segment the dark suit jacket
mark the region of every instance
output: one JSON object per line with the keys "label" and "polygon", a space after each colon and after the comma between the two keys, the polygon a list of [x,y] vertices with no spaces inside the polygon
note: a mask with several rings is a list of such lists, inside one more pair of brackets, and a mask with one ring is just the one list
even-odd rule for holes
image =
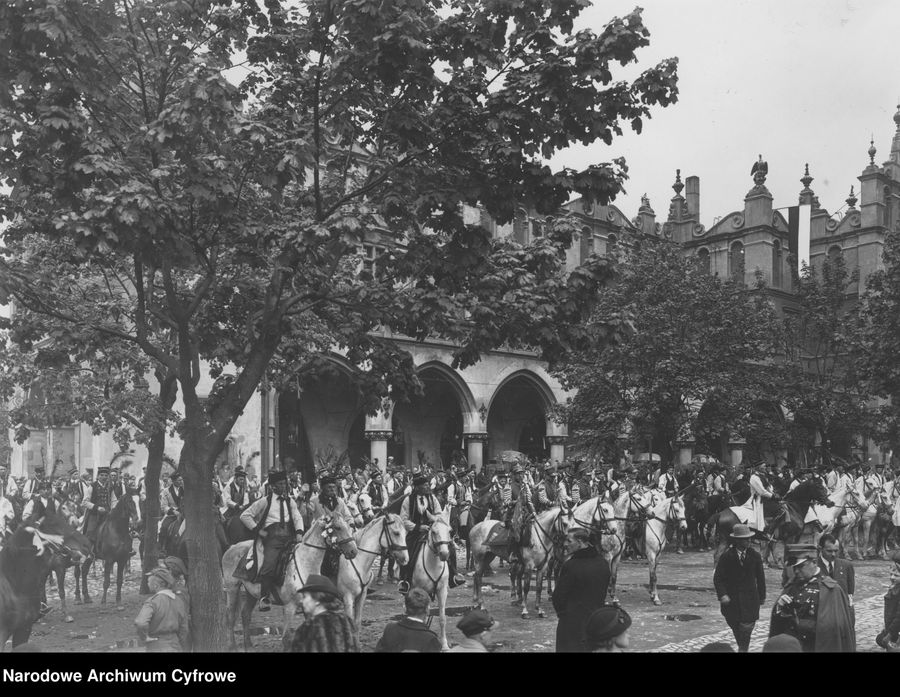
{"label": "dark suit jacket", "polygon": [[759,618],[759,607],[766,599],[766,582],[761,555],[751,547],[746,551],[743,567],[740,563],[737,551],[732,545],[723,553],[715,569],[713,580],[718,599],[727,594],[732,602],[720,608],[728,624],[756,622]]}
{"label": "dark suit jacket", "polygon": [[375,649],[376,652],[402,652],[406,651],[419,652],[441,652],[441,643],[437,635],[420,622],[405,617],[395,623],[389,623],[386,627],[382,636]]}
{"label": "dark suit jacket", "polygon": [[[837,557],[834,561],[834,579],[843,589],[849,595],[854,595],[855,587],[855,570],[851,562]],[[826,565],[820,555],[818,561],[819,567],[823,575],[828,575],[828,571]]]}
{"label": "dark suit jacket", "polygon": [[611,574],[608,562],[593,546],[576,552],[563,565],[551,599],[559,619],[556,636],[556,652],[582,652],[587,651],[584,641],[584,626],[590,614],[605,604]]}

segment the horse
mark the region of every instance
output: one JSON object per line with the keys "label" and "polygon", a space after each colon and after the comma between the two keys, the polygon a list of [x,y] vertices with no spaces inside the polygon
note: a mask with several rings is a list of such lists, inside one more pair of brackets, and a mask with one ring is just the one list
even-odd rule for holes
{"label": "horse", "polygon": [[521,617],[526,620],[529,616],[527,599],[530,589],[532,575],[536,573],[535,610],[539,618],[545,617],[541,604],[543,585],[543,579],[548,563],[555,556],[555,550],[560,548],[568,526],[568,517],[558,505],[534,516],[531,521],[530,544],[521,546],[521,557],[510,565],[511,593],[513,597],[512,605],[521,605]]}
{"label": "horse", "polygon": [[479,523],[485,520],[490,513],[496,508],[500,501],[498,489],[491,483],[479,489],[473,490],[472,501],[468,508],[467,532],[465,536],[466,552],[466,570],[471,570],[472,564],[472,555],[470,539],[471,530]]}
{"label": "horse", "polygon": [[[124,609],[121,603],[121,591],[125,566],[133,552],[133,542],[130,532],[132,524],[136,524],[138,520],[137,507],[132,496],[124,494],[117,502],[99,528],[94,546],[93,557],[104,562],[104,583],[101,604],[106,604],[108,592],[111,581],[110,577],[113,565],[116,564],[116,601],[118,610]],[[88,598],[87,583],[87,569],[91,562],[82,565],[83,592],[86,603]]]}
{"label": "horse", "polygon": [[46,515],[37,526],[20,525],[0,550],[0,651],[4,647],[7,640],[12,637],[13,648],[28,641],[34,623],[40,615],[40,597],[50,571],[51,560],[54,553],[63,549],[75,560],[80,561],[90,554],[91,545],[89,539],[72,528],[62,514],[57,512]]}
{"label": "horse", "polygon": [[654,505],[651,498],[646,508],[647,517],[644,530],[644,549],[649,569],[649,591],[653,604],[658,606],[662,604],[658,594],[657,581],[657,571],[659,558],[667,542],[666,530],[670,521],[674,520],[677,524],[676,534],[687,529],[687,522],[685,516],[685,505],[682,496],[676,495],[661,500]]}
{"label": "horse", "polygon": [[[788,492],[780,503],[769,499],[764,500],[764,509],[767,522],[765,532],[769,538],[763,550],[763,557],[765,561],[771,555],[776,562],[774,547],[776,542],[791,543],[799,543],[806,533],[810,543],[814,541],[816,530],[805,522],[806,515],[814,501],[827,506],[831,503],[823,483],[819,480],[814,478],[801,483],[792,491]],[[715,525],[716,547],[713,560],[717,563],[720,555],[727,547],[731,530],[740,520],[733,509],[728,508],[711,517],[710,522]]]}
{"label": "horse", "polygon": [[446,605],[449,583],[449,566],[448,561],[452,545],[452,532],[449,520],[450,511],[446,508],[431,524],[420,545],[420,553],[414,556],[411,586],[425,590],[432,599],[437,598],[441,645],[444,650],[449,649],[446,631]]}
{"label": "horse", "polygon": [[358,554],[356,558],[340,557],[337,585],[343,599],[345,611],[350,618],[354,620],[358,641],[361,628],[362,615],[368,588],[372,580],[373,574],[372,567],[375,560],[385,554],[390,554],[398,565],[405,566],[409,561],[409,555],[406,543],[406,530],[399,515],[388,513],[374,518],[355,534],[355,538]]}
{"label": "horse", "polygon": [[686,547],[689,543],[695,546],[701,551],[705,551],[710,544],[707,534],[707,522],[710,516],[708,496],[703,483],[699,483],[687,491],[684,496],[687,529],[684,534]]}
{"label": "horse", "polygon": [[594,533],[594,543],[610,565],[610,581],[608,591],[608,596],[612,604],[619,604],[616,594],[617,573],[626,541],[626,524],[630,518],[629,514],[632,508],[633,496],[630,492],[622,491],[612,504],[604,501],[602,497],[594,497],[576,507],[571,515],[570,528],[581,527]]}
{"label": "horse", "polygon": [[[65,547],[54,551],[51,560],[51,569],[50,582],[55,578],[63,616],[66,623],[70,623],[74,621],[73,617],[68,613],[65,585],[66,570],[70,567],[75,567],[75,588],[78,600],[80,601],[79,566]],[[78,501],[70,499],[59,504],[58,511],[72,528],[77,530],[81,527],[83,520],[77,516],[78,506]]]}
{"label": "horse", "polygon": [[[319,573],[326,549],[331,548],[339,549],[345,557],[352,558],[356,556],[358,549],[349,527],[340,516],[316,519],[300,541],[289,552],[290,557],[282,584],[277,592],[284,603],[284,637],[288,631],[296,610],[298,593],[310,575]],[[245,649],[250,649],[252,645],[249,632],[250,620],[255,603],[248,602],[246,595],[258,600],[261,594],[261,584],[233,577],[246,553],[251,552],[255,539],[238,543],[228,548],[221,559],[227,603],[226,616],[226,627],[231,630],[231,646],[235,647],[234,625],[238,610],[241,615],[243,631],[243,644]],[[242,587],[245,593],[241,594]]]}
{"label": "horse", "polygon": [[12,535],[15,530],[16,524],[16,512],[12,501],[0,493],[0,543]]}

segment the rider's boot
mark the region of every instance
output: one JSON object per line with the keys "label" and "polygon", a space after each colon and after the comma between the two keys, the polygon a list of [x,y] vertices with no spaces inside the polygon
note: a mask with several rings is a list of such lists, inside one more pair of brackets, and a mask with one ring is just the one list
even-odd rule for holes
{"label": "rider's boot", "polygon": [[410,563],[400,568],[400,572],[399,574],[400,580],[398,584],[398,592],[402,595],[406,595],[409,591],[411,586],[410,582],[412,566],[412,560]]}
{"label": "rider's boot", "polygon": [[263,579],[260,581],[261,595],[258,605],[258,610],[261,612],[268,612],[271,608],[271,601],[270,597],[271,591],[268,579]]}

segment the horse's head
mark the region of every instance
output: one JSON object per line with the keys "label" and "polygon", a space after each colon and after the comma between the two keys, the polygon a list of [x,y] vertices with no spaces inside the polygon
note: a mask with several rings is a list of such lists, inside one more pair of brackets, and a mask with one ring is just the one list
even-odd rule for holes
{"label": "horse's head", "polygon": [[382,525],[382,533],[379,539],[380,547],[382,552],[391,554],[397,564],[404,566],[409,563],[409,555],[406,538],[406,530],[399,515],[389,513],[383,516]]}
{"label": "horse's head", "polygon": [[452,535],[451,527],[449,523],[449,507],[432,522],[428,535],[428,544],[438,555],[441,561],[445,561],[449,560]]}
{"label": "horse's head", "polygon": [[40,525],[35,530],[37,534],[36,539],[40,538],[51,551],[66,553],[74,562],[79,563],[92,555],[92,543],[88,538],[73,528],[62,512],[45,515]]}
{"label": "horse's head", "polygon": [[348,559],[352,559],[356,557],[358,549],[351,530],[349,526],[342,517],[336,515],[324,519],[322,532],[327,546],[338,550]]}
{"label": "horse's head", "polygon": [[678,528],[681,530],[686,530],[688,526],[687,525],[684,499],[680,496],[676,496],[671,499],[670,506],[670,519],[673,518],[677,521]]}

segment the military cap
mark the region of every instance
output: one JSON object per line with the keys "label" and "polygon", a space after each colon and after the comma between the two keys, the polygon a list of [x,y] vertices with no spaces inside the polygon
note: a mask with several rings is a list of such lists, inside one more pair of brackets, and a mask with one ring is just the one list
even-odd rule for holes
{"label": "military cap", "polygon": [[102,466],[97,468],[97,475],[104,474],[104,473],[109,474],[110,470],[110,468],[105,466]]}
{"label": "military cap", "polygon": [[796,544],[789,544],[785,546],[785,559],[788,560],[791,566],[796,566],[810,560],[814,561],[817,559],[818,549],[814,544],[802,543]]}
{"label": "military cap", "polygon": [[187,577],[187,569],[184,562],[179,557],[172,556],[164,558],[163,563],[168,570],[174,574],[177,574],[183,577]]}

